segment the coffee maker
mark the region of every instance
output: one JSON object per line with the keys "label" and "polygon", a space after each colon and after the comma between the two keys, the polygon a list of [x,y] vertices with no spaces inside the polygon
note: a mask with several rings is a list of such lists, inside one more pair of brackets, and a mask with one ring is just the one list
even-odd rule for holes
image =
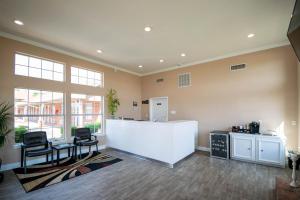
{"label": "coffee maker", "polygon": [[254,121],[250,123],[249,126],[249,130],[250,134],[259,134],[259,130],[260,126],[259,122],[254,122]]}

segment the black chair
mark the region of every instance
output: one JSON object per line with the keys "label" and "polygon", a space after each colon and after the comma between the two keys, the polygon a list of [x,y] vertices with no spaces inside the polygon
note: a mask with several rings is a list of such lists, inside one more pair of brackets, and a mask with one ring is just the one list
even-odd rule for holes
{"label": "black chair", "polygon": [[[81,147],[84,146],[89,146],[89,153],[91,150],[91,146],[96,145],[96,150],[98,153],[98,141],[96,136],[91,134],[91,132],[89,128],[78,128],[76,129],[75,130],[74,144],[76,147],[76,152],[77,150],[77,146],[79,146],[80,152],[80,160],[81,158]],[[94,139],[92,139],[92,137],[93,135]]]}
{"label": "black chair", "polygon": [[[47,137],[46,132],[42,131],[37,131],[35,132],[28,132],[24,134],[22,148],[21,146],[22,150],[24,163],[24,173],[27,173],[27,170],[26,157],[35,157],[39,156],[46,155],[46,161],[48,162],[49,160],[48,155],[51,154],[51,162],[53,167],[53,154],[52,143],[47,140]],[[37,148],[40,147],[43,146],[43,148]]]}

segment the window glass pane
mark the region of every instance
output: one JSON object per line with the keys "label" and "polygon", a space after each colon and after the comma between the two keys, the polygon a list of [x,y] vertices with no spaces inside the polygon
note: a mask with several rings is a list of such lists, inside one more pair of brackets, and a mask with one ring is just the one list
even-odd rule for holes
{"label": "window glass pane", "polygon": [[42,60],[42,68],[50,71],[53,71],[53,62],[45,60]]}
{"label": "window glass pane", "polygon": [[57,72],[61,72],[62,74],[64,66],[65,65],[58,63],[54,63],[54,71]]}
{"label": "window glass pane", "polygon": [[16,54],[15,57],[15,64],[23,65],[28,66],[28,56],[20,55],[21,54]]}
{"label": "window glass pane", "polygon": [[90,86],[94,86],[94,79],[88,79],[88,85]]}
{"label": "window glass pane", "polygon": [[29,65],[30,67],[41,68],[41,59],[30,57],[29,58]]}
{"label": "window glass pane", "polygon": [[42,126],[42,117],[29,117],[29,131],[40,131]]}
{"label": "window glass pane", "polygon": [[15,133],[15,142],[17,143],[21,143],[23,140],[23,136],[28,130],[28,117],[15,117],[14,120],[14,125],[15,129],[14,127]]}
{"label": "window glass pane", "polygon": [[96,80],[95,81],[95,86],[97,87],[102,85],[101,82],[102,81]]}
{"label": "window glass pane", "polygon": [[58,93],[54,92],[53,95],[53,109],[54,113],[53,114],[58,115],[62,115],[64,114],[63,110],[64,112],[63,107],[63,93]]}
{"label": "window glass pane", "polygon": [[18,75],[28,76],[28,67],[23,66],[19,65],[16,65],[15,68],[15,74]]}
{"label": "window glass pane", "polygon": [[62,81],[63,81],[63,74],[61,73],[54,72],[53,77],[54,77],[53,80]]}
{"label": "window glass pane", "polygon": [[41,91],[37,90],[29,90],[29,102],[40,102],[41,100]]}
{"label": "window glass pane", "polygon": [[85,78],[79,77],[78,83],[84,85],[88,84],[87,83],[87,78]]}
{"label": "window glass pane", "polygon": [[95,79],[100,80],[101,80],[101,74],[99,73],[95,73]]}
{"label": "window glass pane", "polygon": [[102,112],[101,108],[101,104],[103,103],[95,101],[93,107],[93,114],[100,114]]}
{"label": "window glass pane", "polygon": [[41,78],[41,69],[33,68],[29,67],[29,76],[39,78]]}
{"label": "window glass pane", "polygon": [[63,137],[64,129],[64,122],[63,117],[58,116],[54,116],[56,117],[53,117],[53,138],[59,138]]}
{"label": "window glass pane", "polygon": [[15,102],[14,105],[15,115],[23,115],[27,114],[28,94],[28,90],[24,89],[16,89],[14,93]]}
{"label": "window glass pane", "polygon": [[94,75],[95,73],[91,71],[88,71],[88,78],[94,79]]}
{"label": "window glass pane", "polygon": [[78,73],[80,77],[87,77],[87,70],[83,69],[77,69],[79,70]]}
{"label": "window glass pane", "polygon": [[76,76],[71,76],[71,83],[79,84],[78,83],[78,77]]}
{"label": "window glass pane", "polygon": [[52,103],[52,92],[46,91],[41,91],[41,102]]}
{"label": "window glass pane", "polygon": [[78,68],[74,67],[71,67],[71,75],[74,76],[78,76]]}
{"label": "window glass pane", "polygon": [[45,79],[53,80],[53,72],[52,71],[42,70],[42,78]]}

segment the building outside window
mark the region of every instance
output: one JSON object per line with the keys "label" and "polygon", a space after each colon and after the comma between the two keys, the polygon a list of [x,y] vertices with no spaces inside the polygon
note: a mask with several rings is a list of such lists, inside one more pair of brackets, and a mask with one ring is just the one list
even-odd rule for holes
{"label": "building outside window", "polygon": [[92,134],[93,133],[100,133],[102,132],[103,118],[103,98],[100,96],[96,96],[81,94],[71,94],[72,108],[72,128],[71,132],[73,137],[75,133],[75,129],[78,128],[85,127],[90,128]]}
{"label": "building outside window", "polygon": [[60,92],[56,92],[39,90],[24,89],[20,88],[15,88],[14,95],[14,118],[15,138],[15,142],[18,143],[22,142],[22,139],[25,132],[30,131],[46,131],[48,139],[55,140],[64,139],[65,135],[64,121],[65,117],[64,106],[64,94]]}

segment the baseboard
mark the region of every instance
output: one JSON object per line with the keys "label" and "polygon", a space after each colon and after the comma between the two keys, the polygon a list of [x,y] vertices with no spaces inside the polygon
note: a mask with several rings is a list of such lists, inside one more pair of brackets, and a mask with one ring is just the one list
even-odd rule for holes
{"label": "baseboard", "polygon": [[210,152],[210,148],[202,146],[197,146],[196,149],[197,150],[203,151]]}
{"label": "baseboard", "polygon": [[[0,170],[1,171],[5,171],[13,169],[20,167],[20,162],[17,162],[13,163],[3,164]],[[40,158],[36,159],[28,160],[28,166],[31,165],[40,163],[45,162],[45,158]],[[106,149],[106,145],[100,145],[102,146],[98,146],[100,151],[101,150]],[[67,153],[61,153],[60,156],[60,158],[64,158],[67,157]],[[88,148],[84,148],[83,150],[82,148],[82,153],[84,153],[88,152]],[[56,158],[56,153],[54,153],[54,161]],[[96,150],[96,146],[95,148],[93,145],[92,150]]]}

